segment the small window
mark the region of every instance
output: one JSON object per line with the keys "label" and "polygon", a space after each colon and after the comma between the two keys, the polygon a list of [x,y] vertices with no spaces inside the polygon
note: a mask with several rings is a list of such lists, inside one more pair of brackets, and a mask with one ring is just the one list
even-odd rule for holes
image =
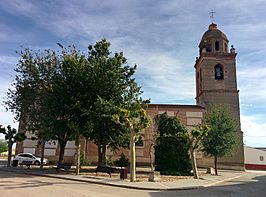
{"label": "small window", "polygon": [[219,51],[219,42],[217,40],[215,43],[215,50],[218,51]]}
{"label": "small window", "polygon": [[263,156],[259,156],[259,160],[262,161],[264,161],[264,157]]}
{"label": "small window", "polygon": [[215,80],[223,80],[224,78],[223,68],[222,65],[219,64],[214,67],[215,71]]}

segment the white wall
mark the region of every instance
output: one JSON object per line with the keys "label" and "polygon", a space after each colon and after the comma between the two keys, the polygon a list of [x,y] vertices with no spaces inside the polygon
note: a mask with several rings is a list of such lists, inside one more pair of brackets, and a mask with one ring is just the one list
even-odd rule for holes
{"label": "white wall", "polygon": [[261,150],[249,147],[246,147],[245,145],[244,149],[244,153],[245,157],[244,161],[246,161],[243,163],[247,164],[251,164],[266,165],[266,151]]}
{"label": "white wall", "polygon": [[76,146],[75,145],[75,141],[68,141],[65,148],[67,149],[68,148],[75,148]]}
{"label": "white wall", "polygon": [[200,124],[201,124],[202,120],[203,114],[202,112],[186,112],[187,122],[187,129],[190,131],[196,126]]}
{"label": "white wall", "polygon": [[26,153],[30,153],[35,154],[35,148],[24,148],[24,151],[22,152]]}
{"label": "white wall", "polygon": [[74,156],[75,154],[75,149],[65,149],[65,153],[64,156]]}
{"label": "white wall", "polygon": [[34,149],[37,144],[37,140],[25,139],[23,142],[23,146],[26,147],[34,147]]}
{"label": "white wall", "polygon": [[45,149],[44,154],[46,156],[55,156],[56,154],[56,149]]}

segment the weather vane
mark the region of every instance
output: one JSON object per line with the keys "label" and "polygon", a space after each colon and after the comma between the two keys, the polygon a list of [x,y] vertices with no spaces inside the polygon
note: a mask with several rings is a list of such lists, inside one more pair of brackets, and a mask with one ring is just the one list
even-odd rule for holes
{"label": "weather vane", "polygon": [[212,10],[211,11],[209,14],[210,14],[210,18],[212,19],[212,24],[214,20],[214,13],[217,13]]}

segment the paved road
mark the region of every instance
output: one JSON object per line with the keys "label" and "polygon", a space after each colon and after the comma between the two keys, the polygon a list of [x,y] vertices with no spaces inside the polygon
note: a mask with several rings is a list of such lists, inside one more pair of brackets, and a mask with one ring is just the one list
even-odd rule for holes
{"label": "paved road", "polygon": [[0,159],[0,168],[2,166],[6,166],[7,164],[7,160],[5,159]]}
{"label": "paved road", "polygon": [[266,174],[258,173],[247,173],[240,178],[214,187],[193,190],[158,192],[145,191],[121,188],[107,186],[94,184],[85,183],[49,178],[32,176],[0,171],[0,196],[13,197],[29,197],[33,196],[44,197],[56,197],[60,196],[65,197],[119,197],[125,196],[128,197],[162,197],[187,196],[185,197],[194,196],[233,196],[249,197],[255,196],[262,197],[266,196]]}

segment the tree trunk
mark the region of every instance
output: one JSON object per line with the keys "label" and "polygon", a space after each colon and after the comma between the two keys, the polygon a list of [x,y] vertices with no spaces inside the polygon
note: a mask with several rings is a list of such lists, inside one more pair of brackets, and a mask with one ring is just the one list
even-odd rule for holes
{"label": "tree trunk", "polygon": [[67,141],[60,141],[62,142],[59,141],[60,150],[59,154],[59,158],[58,163],[62,163],[64,159],[65,148]]}
{"label": "tree trunk", "polygon": [[215,155],[214,159],[215,169],[215,175],[218,175],[217,165],[217,161],[218,159]]}
{"label": "tree trunk", "polygon": [[152,142],[150,146],[150,152],[149,150],[150,154],[150,164],[151,172],[154,172],[154,159],[153,161],[154,153],[154,145]]}
{"label": "tree trunk", "polygon": [[99,143],[98,148],[98,166],[101,166],[106,165],[106,145],[102,144],[100,145]]}
{"label": "tree trunk", "polygon": [[45,145],[45,141],[43,138],[41,141],[41,158],[40,169],[43,169],[43,161],[44,157]]}
{"label": "tree trunk", "polygon": [[84,162],[87,161],[87,140],[85,137],[84,141],[83,154],[83,158]]}
{"label": "tree trunk", "polygon": [[10,167],[11,165],[12,150],[13,142],[11,140],[9,140],[8,145],[8,162],[7,166]]}
{"label": "tree trunk", "polygon": [[134,135],[135,137],[133,129],[131,129],[130,138],[130,180],[131,182],[135,182],[136,180],[136,161],[135,148]]}
{"label": "tree trunk", "polygon": [[150,171],[152,172],[150,172],[148,181],[155,182],[154,166],[154,159],[153,161],[154,153],[154,144],[155,143],[151,142],[149,153],[150,153],[150,169],[151,167]]}
{"label": "tree trunk", "polygon": [[101,166],[102,164],[102,145],[98,144],[98,166]]}
{"label": "tree trunk", "polygon": [[190,148],[191,163],[192,165],[193,174],[195,179],[199,179],[198,170],[197,169],[196,158],[196,154],[194,149]]}
{"label": "tree trunk", "polygon": [[75,139],[76,151],[76,175],[79,175],[80,173],[80,137],[78,133],[76,140]]}

